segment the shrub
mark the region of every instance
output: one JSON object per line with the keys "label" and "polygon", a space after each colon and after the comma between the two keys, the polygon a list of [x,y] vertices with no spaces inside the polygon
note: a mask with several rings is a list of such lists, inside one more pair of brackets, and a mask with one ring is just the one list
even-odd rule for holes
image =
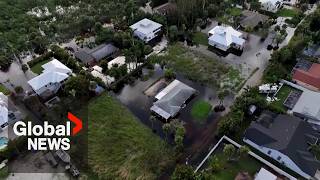
{"label": "shrub", "polygon": [[53,52],[51,51],[49,52],[48,52],[32,60],[27,63],[29,66],[30,67],[32,67],[38,63],[49,59],[53,57]]}

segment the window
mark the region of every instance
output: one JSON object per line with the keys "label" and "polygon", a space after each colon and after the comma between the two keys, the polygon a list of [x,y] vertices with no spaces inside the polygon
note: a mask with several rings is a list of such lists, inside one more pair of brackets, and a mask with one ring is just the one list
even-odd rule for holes
{"label": "window", "polygon": [[271,154],[271,150],[270,149],[267,153],[270,155]]}
{"label": "window", "polygon": [[279,162],[281,160],[281,156],[278,156],[277,159]]}

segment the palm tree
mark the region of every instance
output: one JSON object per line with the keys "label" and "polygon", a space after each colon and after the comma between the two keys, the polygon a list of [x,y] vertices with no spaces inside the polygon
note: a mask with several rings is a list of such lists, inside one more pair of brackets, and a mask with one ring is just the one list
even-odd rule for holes
{"label": "palm tree", "polygon": [[162,129],[165,134],[165,140],[168,141],[168,136],[172,131],[172,125],[169,123],[165,123],[164,125],[163,123]]}

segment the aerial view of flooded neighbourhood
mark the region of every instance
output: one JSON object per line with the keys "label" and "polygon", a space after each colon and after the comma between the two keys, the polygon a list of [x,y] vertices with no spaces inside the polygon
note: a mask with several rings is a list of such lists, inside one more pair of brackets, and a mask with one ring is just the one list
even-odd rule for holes
{"label": "aerial view of flooded neighbourhood", "polygon": [[20,0],[0,0],[0,180],[177,180],[320,180],[320,1],[315,0]]}

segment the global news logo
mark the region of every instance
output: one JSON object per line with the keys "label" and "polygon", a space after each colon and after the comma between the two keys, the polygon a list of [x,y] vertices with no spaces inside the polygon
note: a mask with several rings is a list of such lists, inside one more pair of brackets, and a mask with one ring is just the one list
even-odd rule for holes
{"label": "global news logo", "polygon": [[[41,151],[54,150],[64,150],[66,151],[70,149],[70,136],[74,136],[80,132],[83,126],[82,121],[70,112],[69,111],[67,116],[68,120],[66,124],[56,125],[51,125],[48,121],[44,121],[43,125],[36,124],[34,126],[32,122],[27,122],[20,121],[15,123],[13,127],[13,132],[18,136],[26,136],[28,140],[27,141],[28,150],[37,150]],[[71,131],[71,122],[75,124]]]}

